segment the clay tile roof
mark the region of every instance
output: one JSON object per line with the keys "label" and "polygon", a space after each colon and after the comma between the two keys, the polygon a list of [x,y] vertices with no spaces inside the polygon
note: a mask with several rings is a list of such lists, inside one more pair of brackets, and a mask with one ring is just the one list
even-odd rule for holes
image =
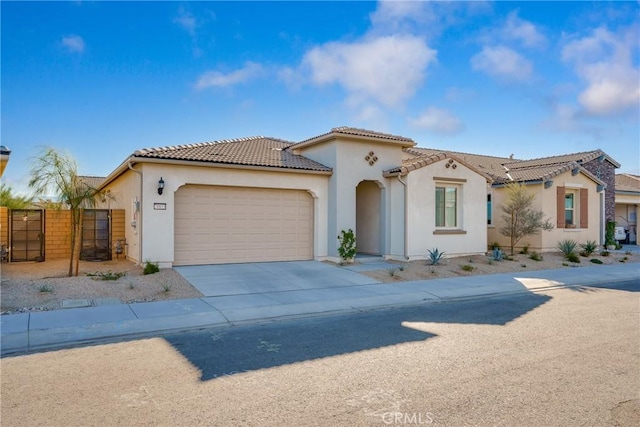
{"label": "clay tile roof", "polygon": [[247,138],[163,147],[138,150],[133,154],[135,157],[171,160],[207,162],[221,164],[269,167],[315,171],[329,172],[333,169],[300,155],[296,155],[285,149],[293,143],[273,138],[256,136]]}
{"label": "clay tile roof", "polygon": [[389,141],[399,143],[408,146],[412,146],[416,144],[411,138],[363,129],[343,126],[344,127],[338,127],[332,128],[330,132],[309,138],[295,144],[292,147],[307,145],[326,140],[339,135],[355,136],[367,138],[378,139],[384,141]]}
{"label": "clay tile roof", "polygon": [[615,174],[615,187],[616,191],[633,192],[640,193],[640,176],[629,174]]}
{"label": "clay tile roof", "polygon": [[494,178],[458,157],[446,151],[440,151],[422,155],[414,155],[411,157],[403,160],[401,166],[393,168],[384,172],[384,176],[388,177],[399,174],[404,175],[412,171],[429,165],[448,158],[452,159],[485,177],[488,181],[492,181]]}
{"label": "clay tile roof", "polygon": [[[597,150],[546,157],[527,160],[523,160],[517,161],[518,165],[522,167],[527,166],[545,166],[557,164],[564,164],[570,162],[585,163],[598,158],[598,157],[602,156],[617,167],[620,167],[620,164],[611,158],[601,150],[597,148]],[[511,164],[507,164],[506,167],[511,167]]]}
{"label": "clay tile roof", "polygon": [[93,188],[97,188],[103,183],[106,178],[105,177],[87,176],[79,176],[80,180],[87,184],[88,186]]}
{"label": "clay tile roof", "polygon": [[389,140],[393,140],[410,142],[414,142],[411,138],[390,134],[363,129],[343,126],[344,127],[338,127],[332,128],[331,133],[337,133],[350,135],[363,136],[375,138],[380,138]]}

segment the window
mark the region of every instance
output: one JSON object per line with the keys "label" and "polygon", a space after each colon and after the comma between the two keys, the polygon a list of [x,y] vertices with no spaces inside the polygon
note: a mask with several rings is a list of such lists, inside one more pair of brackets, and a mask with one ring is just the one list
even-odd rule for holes
{"label": "window", "polygon": [[457,227],[457,198],[458,192],[456,187],[452,186],[443,187],[437,186],[436,189],[436,201],[435,205],[436,211],[436,227],[451,227],[449,228]]}
{"label": "window", "polygon": [[565,224],[568,226],[574,225],[575,202],[574,193],[565,194]]}
{"label": "window", "polygon": [[492,225],[492,196],[491,194],[487,194],[487,225]]}

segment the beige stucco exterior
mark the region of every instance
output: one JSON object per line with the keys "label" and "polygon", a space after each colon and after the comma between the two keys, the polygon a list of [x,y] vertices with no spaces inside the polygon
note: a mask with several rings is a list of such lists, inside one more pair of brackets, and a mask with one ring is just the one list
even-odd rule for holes
{"label": "beige stucco exterior", "polygon": [[[108,177],[101,190],[110,194],[101,207],[120,208],[126,211],[127,257],[136,262],[154,261],[165,267],[173,266],[175,261],[175,193],[186,185],[303,190],[313,198],[313,259],[338,261],[338,236],[342,230],[352,229],[357,232],[358,251],[400,260],[421,259],[427,257],[428,250],[436,248],[450,256],[484,252],[486,247],[486,178],[457,161],[455,168],[448,159],[414,170],[403,176],[384,174],[402,163],[405,148],[414,144],[406,141],[380,140],[364,137],[331,135],[330,137],[294,146],[295,152],[332,169],[323,172],[277,168],[224,165],[201,162],[131,158]],[[454,229],[436,230],[434,206],[436,184],[443,181],[459,186],[458,205],[459,222]],[[157,192],[160,177],[164,182],[163,195]]]}
{"label": "beige stucco exterior", "polygon": [[[535,195],[533,208],[542,211],[554,226],[552,231],[540,231],[530,236],[526,236],[516,244],[517,251],[527,245],[529,249],[541,252],[556,251],[559,242],[563,240],[574,240],[579,243],[585,243],[589,239],[601,245],[603,238],[603,231],[601,221],[602,216],[604,191],[598,192],[598,184],[585,174],[581,173],[574,175],[570,170],[553,178],[551,184],[536,183],[527,185],[527,189]],[[557,222],[558,212],[557,207],[558,187],[563,187],[579,196],[580,189],[586,189],[588,193],[588,227],[582,227],[578,224],[575,228],[557,228]],[[503,248],[509,248],[509,239],[498,232],[504,223],[501,218],[502,213],[499,207],[504,204],[507,196],[504,187],[495,187],[491,189],[493,207],[492,224],[488,229],[488,244],[498,243]],[[576,216],[579,217],[582,206],[577,206]]]}

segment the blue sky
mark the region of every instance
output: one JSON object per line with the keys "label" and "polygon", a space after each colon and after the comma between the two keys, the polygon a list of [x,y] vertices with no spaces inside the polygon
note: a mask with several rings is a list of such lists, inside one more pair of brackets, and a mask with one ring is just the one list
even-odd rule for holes
{"label": "blue sky", "polygon": [[335,126],[353,126],[411,137],[421,146],[517,158],[532,158],[601,148],[623,165],[617,172],[640,173],[640,2],[365,2],[2,2],[1,143],[13,150],[2,181],[24,194],[31,161],[41,146],[51,146],[71,154],[78,161],[81,174],[105,176],[137,149],[261,135],[295,142],[327,132]]}

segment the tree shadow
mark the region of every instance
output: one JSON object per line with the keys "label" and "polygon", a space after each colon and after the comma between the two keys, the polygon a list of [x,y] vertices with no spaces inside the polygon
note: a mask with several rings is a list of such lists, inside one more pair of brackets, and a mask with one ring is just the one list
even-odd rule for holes
{"label": "tree shadow", "polygon": [[502,326],[547,302],[552,297],[531,293],[509,296],[406,307],[357,313],[348,315],[284,320],[266,324],[241,326],[223,329],[219,328],[164,336],[165,340],[201,371],[201,380],[205,381],[220,377],[318,359],[408,343],[425,341],[438,335],[402,325],[407,322],[425,322],[471,324],[484,324]]}

